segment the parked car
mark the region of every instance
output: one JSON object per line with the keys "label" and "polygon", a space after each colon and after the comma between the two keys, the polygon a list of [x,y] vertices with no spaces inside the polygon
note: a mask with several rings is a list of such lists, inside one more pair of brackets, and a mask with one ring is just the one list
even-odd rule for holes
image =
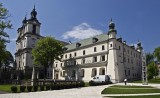
{"label": "parked car", "polygon": [[98,76],[94,76],[93,79],[94,80],[90,80],[96,83],[102,83],[107,82],[105,83],[110,83],[110,77],[107,75],[96,75]]}

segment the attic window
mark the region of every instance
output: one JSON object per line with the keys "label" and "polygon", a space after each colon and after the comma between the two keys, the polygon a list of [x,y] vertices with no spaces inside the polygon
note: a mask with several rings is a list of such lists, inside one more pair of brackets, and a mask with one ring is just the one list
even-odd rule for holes
{"label": "attic window", "polygon": [[65,52],[68,48],[66,47],[65,47],[63,48]]}
{"label": "attic window", "polygon": [[94,38],[96,37],[92,38],[92,42],[95,43],[98,41],[98,38]]}
{"label": "attic window", "polygon": [[76,48],[80,47],[82,45],[80,43],[76,43]]}

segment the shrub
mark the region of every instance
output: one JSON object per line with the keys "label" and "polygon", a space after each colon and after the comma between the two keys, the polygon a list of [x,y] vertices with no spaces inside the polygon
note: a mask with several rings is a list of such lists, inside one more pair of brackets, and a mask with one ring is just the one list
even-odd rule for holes
{"label": "shrub", "polygon": [[17,92],[17,86],[12,86],[11,89],[12,92],[15,93]]}
{"label": "shrub", "polygon": [[94,86],[94,82],[91,80],[90,82],[89,80],[89,85],[92,86]]}
{"label": "shrub", "polygon": [[85,86],[85,82],[83,81],[82,80],[79,84],[79,87],[84,87]]}
{"label": "shrub", "polygon": [[26,86],[20,86],[20,92],[24,92],[26,88]]}
{"label": "shrub", "polygon": [[33,86],[33,90],[36,91],[38,90],[38,86]]}
{"label": "shrub", "polygon": [[50,88],[50,85],[46,85],[46,90],[50,90],[51,86]]}
{"label": "shrub", "polygon": [[30,92],[32,91],[32,87],[34,86],[27,86],[27,91]]}
{"label": "shrub", "polygon": [[51,85],[51,90],[55,90],[55,85],[53,85],[55,84]]}
{"label": "shrub", "polygon": [[40,90],[43,91],[44,91],[44,86],[42,86],[44,85],[40,86]]}

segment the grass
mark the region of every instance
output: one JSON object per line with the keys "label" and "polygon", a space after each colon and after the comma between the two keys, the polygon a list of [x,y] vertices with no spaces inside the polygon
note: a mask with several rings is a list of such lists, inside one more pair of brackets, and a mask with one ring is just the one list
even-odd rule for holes
{"label": "grass", "polygon": [[116,96],[113,97],[109,97],[112,98],[160,98],[160,95],[144,95],[142,96],[118,96],[114,97]]}
{"label": "grass", "polygon": [[[152,79],[148,80],[148,83],[155,83],[159,84],[160,82],[160,78],[155,78],[157,79]],[[132,83],[142,83],[142,81],[140,80],[131,82]]]}
{"label": "grass", "polygon": [[160,93],[160,90],[156,88],[148,87],[150,86],[142,86],[144,87],[140,86],[112,86],[108,88],[106,88],[100,93],[105,94],[136,94],[151,93]]}
{"label": "grass", "polygon": [[113,85],[115,86],[111,86],[111,88],[154,88],[150,86],[131,86],[125,85],[127,86],[123,85]]}
{"label": "grass", "polygon": [[11,92],[11,86],[13,85],[0,85],[0,91]]}

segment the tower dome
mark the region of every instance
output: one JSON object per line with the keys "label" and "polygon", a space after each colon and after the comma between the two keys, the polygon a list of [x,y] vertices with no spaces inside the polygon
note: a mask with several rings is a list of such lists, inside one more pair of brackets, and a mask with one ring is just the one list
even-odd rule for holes
{"label": "tower dome", "polygon": [[34,8],[31,13],[31,19],[36,19],[37,13],[35,9],[35,5],[34,4]]}
{"label": "tower dome", "polygon": [[112,20],[111,18],[109,25],[109,30],[114,30],[115,28],[115,24]]}

